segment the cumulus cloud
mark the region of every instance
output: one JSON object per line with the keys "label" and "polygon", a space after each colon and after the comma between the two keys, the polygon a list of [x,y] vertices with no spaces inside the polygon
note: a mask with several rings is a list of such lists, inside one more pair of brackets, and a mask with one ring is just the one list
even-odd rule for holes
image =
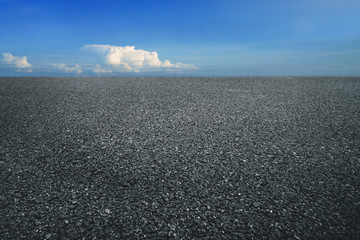
{"label": "cumulus cloud", "polygon": [[82,73],[82,70],[80,65],[78,64],[73,65],[75,66],[68,66],[65,64],[53,64],[53,66],[67,73],[80,73],[78,74]]}
{"label": "cumulus cloud", "polygon": [[178,63],[173,64],[168,60],[161,61],[158,56],[158,53],[154,51],[153,52],[137,49],[133,46],[129,46],[121,47],[123,46],[101,45],[85,45],[83,48],[93,50],[104,55],[107,64],[117,67],[119,71],[135,72],[139,72],[145,69],[158,69],[162,68],[169,69],[198,69],[194,66],[188,64]]}
{"label": "cumulus cloud", "polygon": [[96,68],[93,69],[93,72],[96,73],[112,73],[112,70],[110,69],[106,69],[100,68],[102,67],[98,64],[97,63]]}
{"label": "cumulus cloud", "polygon": [[[32,66],[27,60],[27,58],[26,56],[20,57],[14,56],[10,53],[9,52],[7,53],[3,53],[3,61],[9,64],[13,64],[14,65],[18,68],[28,68]],[[26,70],[28,73],[30,69],[31,71],[29,72],[32,72],[31,68]]]}

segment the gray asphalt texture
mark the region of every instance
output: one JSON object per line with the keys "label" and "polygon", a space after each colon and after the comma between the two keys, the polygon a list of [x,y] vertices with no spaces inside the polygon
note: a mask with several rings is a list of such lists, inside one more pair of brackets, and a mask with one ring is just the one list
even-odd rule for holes
{"label": "gray asphalt texture", "polygon": [[118,78],[11,78],[1,77],[0,82],[0,134],[1,138],[0,153],[0,239],[261,239],[360,239],[360,78],[255,78],[126,77]]}

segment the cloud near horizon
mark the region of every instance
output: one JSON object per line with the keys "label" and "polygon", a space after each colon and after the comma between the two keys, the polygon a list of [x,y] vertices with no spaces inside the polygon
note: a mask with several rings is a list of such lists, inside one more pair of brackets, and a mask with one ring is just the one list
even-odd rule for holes
{"label": "cloud near horizon", "polygon": [[102,67],[98,64],[96,64],[96,68],[93,69],[93,72],[96,73],[100,74],[103,73],[112,73],[112,70],[110,69],[106,69],[100,68]]}
{"label": "cloud near horizon", "polygon": [[[15,56],[8,52],[7,53],[3,53],[3,61],[9,64],[13,64],[14,65],[18,68],[17,71],[20,72],[24,71],[25,72],[32,72],[32,69],[29,69],[29,68],[33,66],[27,61],[27,57],[25,56],[21,57]],[[28,69],[24,69],[25,68],[26,68]]]}
{"label": "cloud near horizon", "polygon": [[120,71],[129,72],[139,72],[144,69],[146,70],[159,69],[176,69],[181,70],[188,69],[199,69],[194,66],[189,64],[177,63],[173,64],[168,60],[161,61],[158,56],[158,53],[154,51],[152,52],[147,51],[139,49],[135,49],[135,46],[129,46],[121,47],[123,46],[101,45],[85,45],[83,49],[88,49],[93,50],[98,53],[103,54],[106,60],[106,63],[115,67]]}
{"label": "cloud near horizon", "polygon": [[80,73],[78,74],[82,73],[82,70],[80,65],[78,64],[76,64],[72,67],[70,67],[63,63],[64,64],[53,64],[53,67],[58,68],[58,69],[63,71],[67,73]]}

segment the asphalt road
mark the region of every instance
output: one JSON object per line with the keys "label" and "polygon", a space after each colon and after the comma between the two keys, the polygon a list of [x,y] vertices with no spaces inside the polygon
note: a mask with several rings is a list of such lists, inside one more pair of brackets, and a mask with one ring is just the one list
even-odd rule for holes
{"label": "asphalt road", "polygon": [[136,78],[11,78],[1,77],[0,82],[0,239],[269,239],[360,239],[360,78]]}

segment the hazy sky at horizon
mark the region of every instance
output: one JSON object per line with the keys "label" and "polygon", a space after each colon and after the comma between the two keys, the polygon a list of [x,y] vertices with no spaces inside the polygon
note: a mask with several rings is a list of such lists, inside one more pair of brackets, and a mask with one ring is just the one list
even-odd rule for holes
{"label": "hazy sky at horizon", "polygon": [[0,0],[0,76],[33,75],[137,75],[229,75],[233,76],[256,75],[360,75],[360,0],[302,0],[284,1],[256,0],[252,1],[236,0],[198,0],[166,1],[162,0],[92,1],[68,1]]}

